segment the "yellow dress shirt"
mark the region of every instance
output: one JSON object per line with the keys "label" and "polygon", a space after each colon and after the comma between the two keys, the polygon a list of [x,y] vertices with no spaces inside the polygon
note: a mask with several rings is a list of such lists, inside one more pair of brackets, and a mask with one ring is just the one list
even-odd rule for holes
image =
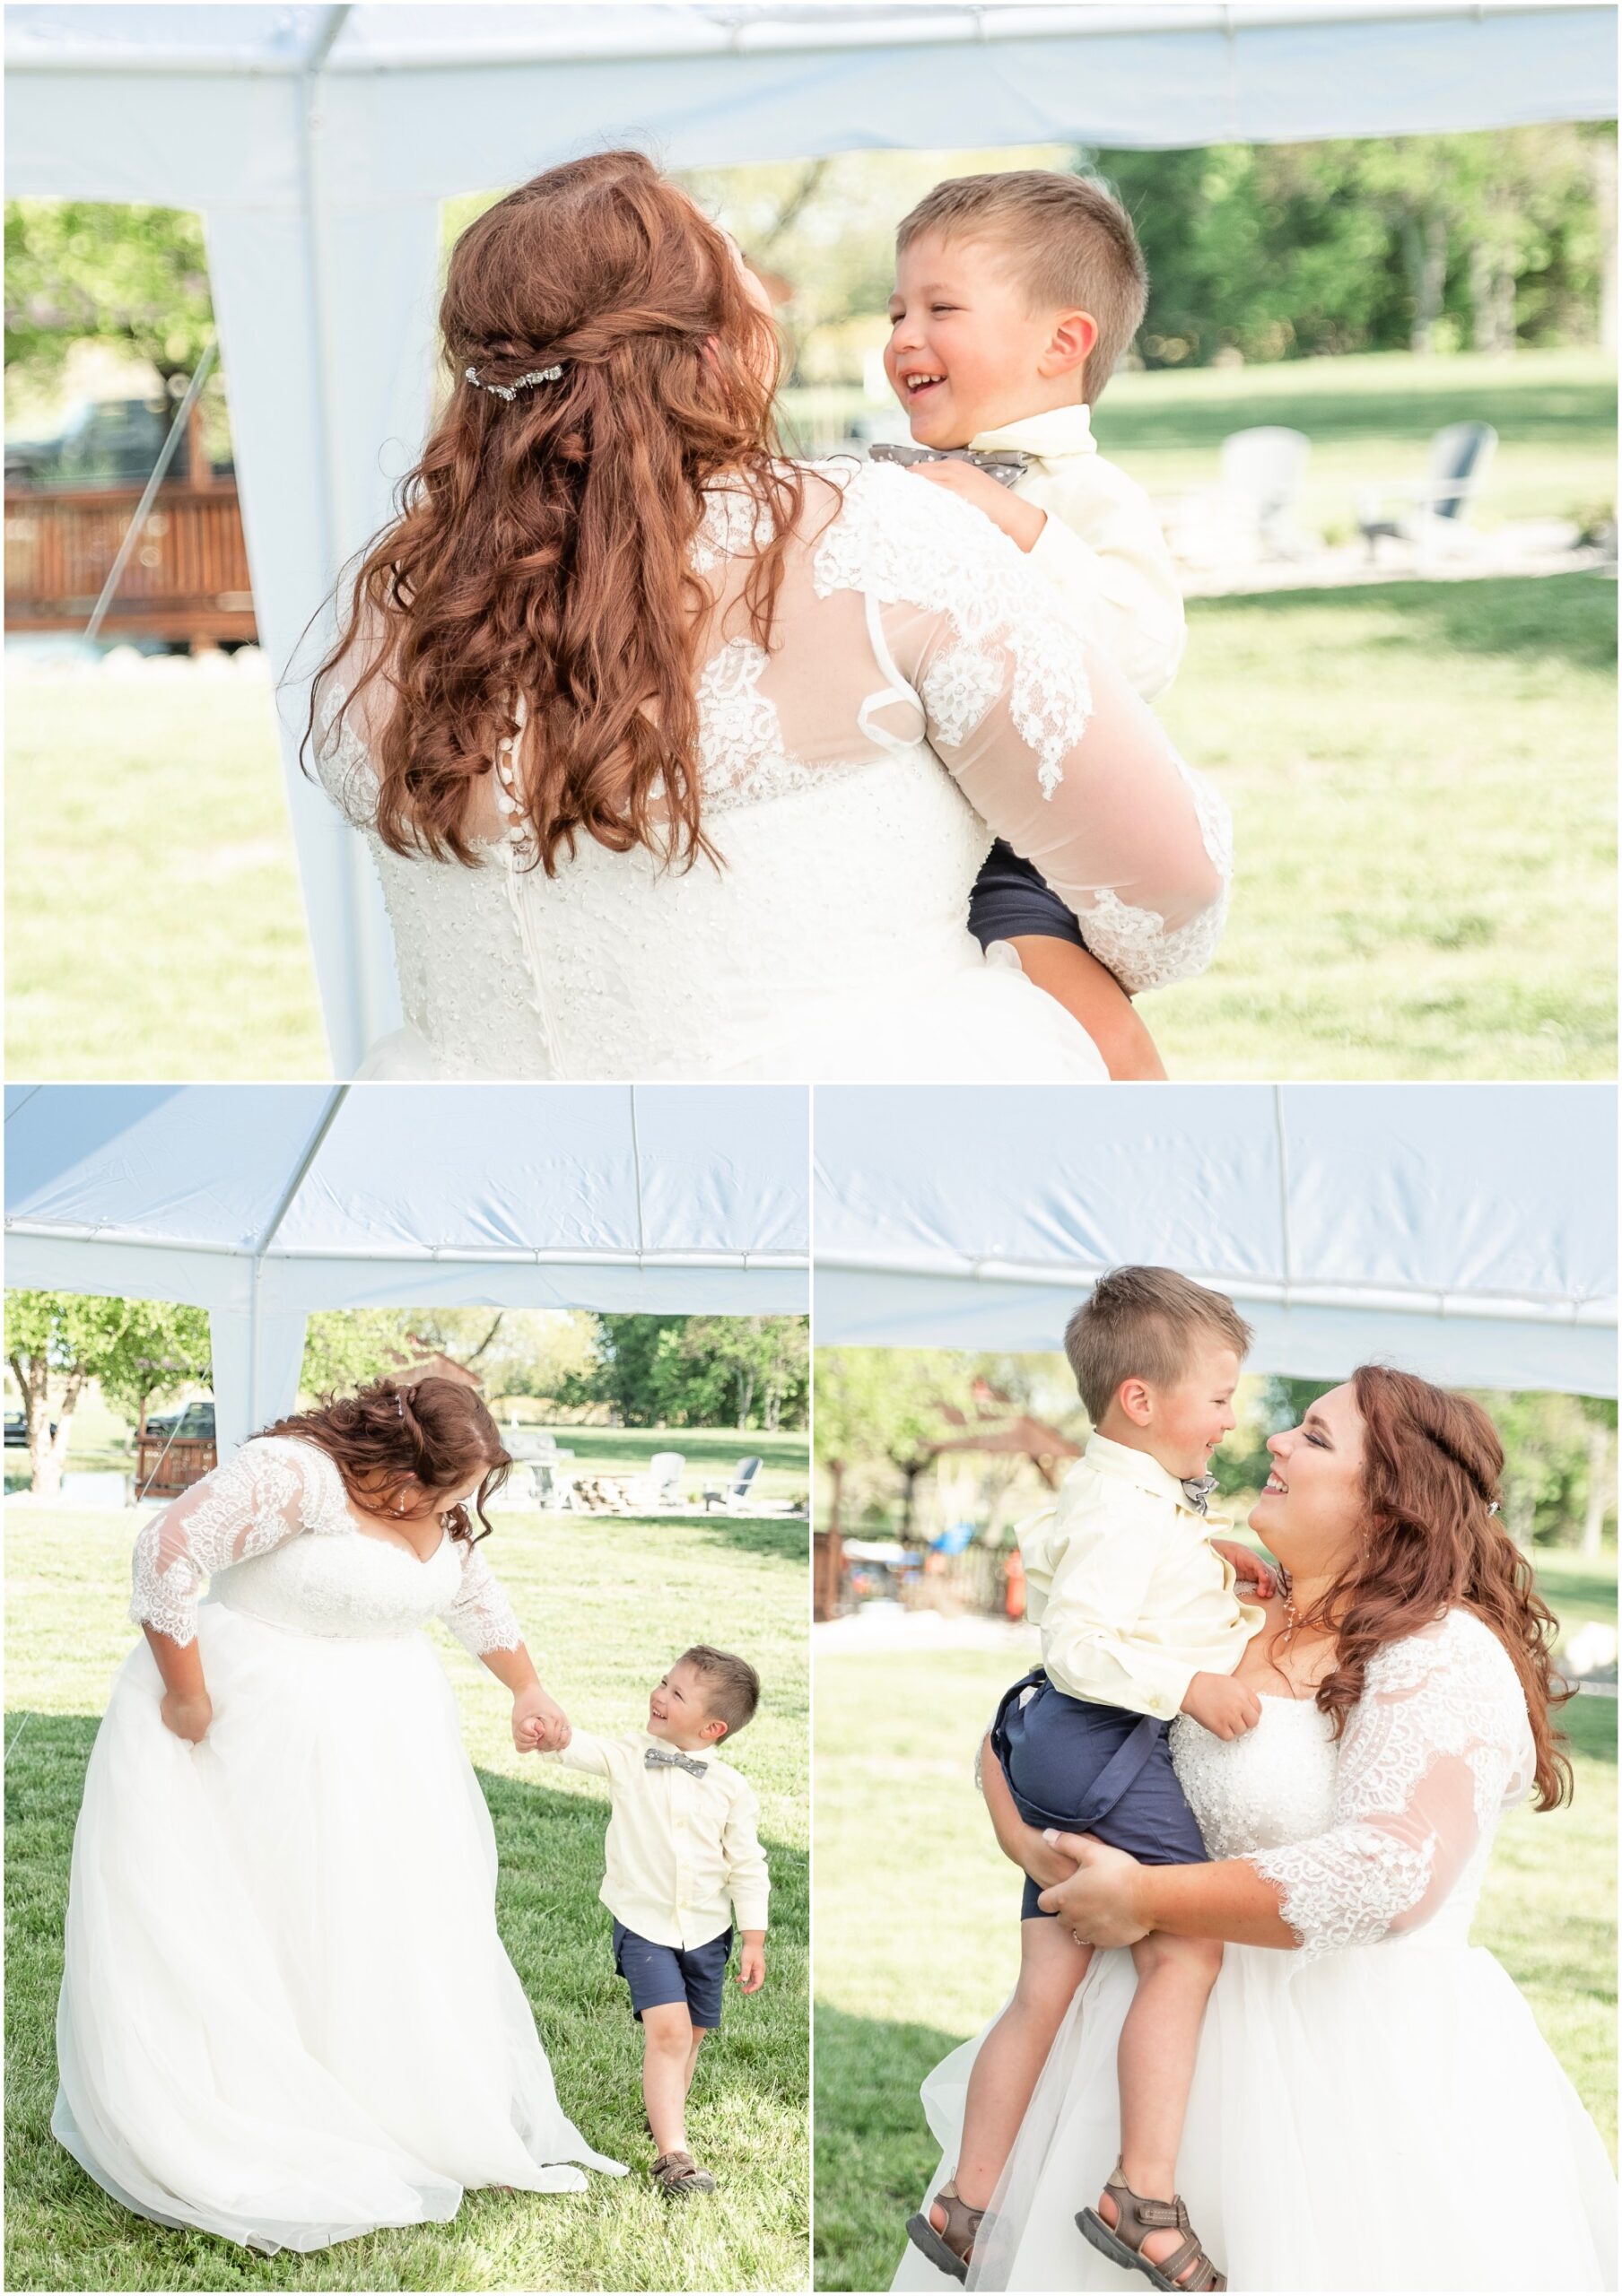
{"label": "yellow dress shirt", "polygon": [[641,1728],[613,1739],[575,1729],[568,1747],[549,1759],[607,1780],[611,1802],[600,1900],[624,1926],[654,1943],[685,1949],[703,1944],[726,1930],[735,1912],[738,1930],[765,1930],[770,1878],[758,1836],[758,1803],[742,1774],[702,1749],[693,1758],[706,1764],[702,1779],[677,1766],[646,1767],[647,1750],[676,1751]]}
{"label": "yellow dress shirt", "polygon": [[1170,688],[1182,658],[1186,635],[1183,604],[1168,547],[1148,498],[1136,482],[1097,452],[1086,404],[1077,404],[980,432],[969,443],[975,451],[1017,448],[1032,457],[1031,465],[1013,491],[1047,513],[1045,524],[1028,557],[1053,586],[1068,619],[1085,635],[1098,639],[1144,700],[1154,700]]}
{"label": "yellow dress shirt", "polygon": [[1018,1526],[1026,1574],[1027,1614],[1040,1627],[1042,1665],[1055,1686],[1073,1697],[1166,1718],[1178,1713],[1195,1672],[1232,1674],[1249,1639],[1264,1625],[1264,1612],[1237,1600],[1234,1569],[1208,1544],[1213,1525],[1190,1503],[1180,1481],[1148,1455],[1094,1433],[1060,1488],[1056,1507]]}

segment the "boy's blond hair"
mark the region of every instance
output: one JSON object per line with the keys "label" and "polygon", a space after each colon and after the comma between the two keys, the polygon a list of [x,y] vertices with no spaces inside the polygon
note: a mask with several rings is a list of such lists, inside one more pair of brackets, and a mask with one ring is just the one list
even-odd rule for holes
{"label": "boy's blond hair", "polygon": [[1254,1335],[1229,1300],[1167,1268],[1125,1265],[1101,1277],[1089,1298],[1071,1316],[1065,1333],[1065,1350],[1090,1419],[1096,1427],[1123,1381],[1136,1377],[1160,1387],[1173,1386],[1187,1370],[1196,1342],[1204,1337],[1231,1348],[1243,1361]]}
{"label": "boy's blond hair", "polygon": [[1127,211],[1098,178],[1038,170],[1023,170],[946,179],[935,187],[900,223],[895,242],[898,257],[916,237],[933,230],[946,239],[992,239],[1006,248],[1033,311],[1079,308],[1093,317],[1099,333],[1084,369],[1083,395],[1087,404],[1095,403],[1144,319],[1149,281],[1140,246]]}
{"label": "boy's blond hair", "polygon": [[726,1722],[728,1737],[733,1736],[753,1718],[758,1708],[761,1693],[760,1677],[753,1665],[743,1657],[710,1646],[691,1646],[676,1663],[691,1665],[702,1679],[708,1718]]}

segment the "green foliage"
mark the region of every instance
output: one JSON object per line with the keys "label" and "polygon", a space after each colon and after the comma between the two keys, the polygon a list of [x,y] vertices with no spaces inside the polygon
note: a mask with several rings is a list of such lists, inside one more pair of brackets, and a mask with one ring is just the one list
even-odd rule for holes
{"label": "green foliage", "polygon": [[919,1465],[943,1433],[943,1407],[971,1410],[976,1360],[947,1351],[842,1347],[818,1349],[815,1364],[815,1425],[818,1458],[848,1471],[884,1462],[904,1473]]}
{"label": "green foliage", "polygon": [[300,1380],[301,1396],[312,1401],[329,1393],[345,1391],[399,1369],[399,1358],[409,1352],[409,1334],[417,1321],[407,1309],[361,1309],[314,1311],[308,1318],[304,1356]]}
{"label": "green foliage", "polygon": [[706,1426],[722,1422],[769,1430],[805,1425],[809,1384],[807,1326],[805,1318],[779,1317],[693,1317],[605,1314],[597,1318],[597,1358],[589,1370],[566,1375],[558,1399],[573,1409],[606,1403],[625,1426]]}
{"label": "green foliage", "polygon": [[136,204],[22,199],[5,203],[5,358],[7,369],[43,386],[58,381],[73,344],[90,339],[118,345],[154,366],[162,378],[189,374],[214,333],[201,219],[187,211]]}

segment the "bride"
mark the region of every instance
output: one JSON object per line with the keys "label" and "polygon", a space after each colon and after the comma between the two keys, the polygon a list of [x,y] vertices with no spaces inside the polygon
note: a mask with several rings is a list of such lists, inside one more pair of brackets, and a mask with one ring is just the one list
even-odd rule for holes
{"label": "bride", "polygon": [[325,787],[371,847],[390,914],[407,1027],[371,1052],[363,1074],[407,1076],[1095,1080],[1106,1072],[1086,1031],[1016,970],[987,964],[965,930],[969,889],[995,833],[1029,857],[1086,922],[1089,947],[1131,994],[1202,970],[1220,935],[1230,864],[1227,815],[1101,650],[1080,646],[1018,550],[965,504],[892,466],[793,464],[772,451],[777,344],[768,307],[730,240],[641,154],[615,152],[551,169],[493,206],[457,242],[440,313],[451,388],[393,525],[369,549],[312,691],[308,744]]}
{"label": "bride", "polygon": [[[1477,1405],[1401,1372],[1365,1367],[1269,1445],[1275,1468],[1250,1520],[1291,1581],[1239,1668],[1262,1702],[1261,1722],[1226,1743],[1184,1718],[1172,1726],[1174,1766],[1215,1863],[1154,1868],[1085,1838],[1048,1838],[1024,1826],[992,1760],[985,1781],[998,1838],[1083,1943],[1119,1949],[1154,1929],[1227,1941],[1204,2032],[1182,2152],[1187,2208],[1234,2291],[1564,2291],[1614,2288],[1616,2194],[1602,2144],[1513,1983],[1469,1934],[1500,1813],[1531,1796],[1543,1810],[1565,1798],[1570,1774],[1550,1727],[1549,1621],[1523,1559],[1496,1519],[1502,1448]],[[1053,2047],[975,2248],[970,2287],[1070,2291],[1137,2286],[1084,2240],[1075,2216],[1097,2200],[1115,2160],[1115,2049],[1134,1979],[1129,1953],[1098,1951]],[[947,2057],[924,2088],[925,2108],[946,2156],[931,2193],[951,2172],[974,2040]],[[909,2246],[894,2285],[910,2290],[955,2286]]]}
{"label": "bride", "polygon": [[590,2148],[562,2110],[526,1994],[496,1933],[494,1833],[459,1737],[455,1697],[422,1628],[438,1615],[512,1694],[513,1740],[525,1752],[567,1744],[568,1720],[538,1683],[517,1622],[471,1528],[510,1465],[489,1412],[458,1382],[432,1378],[408,1387],[386,1380],[275,1424],[144,1527],[135,1545],[132,1615],[145,1635],[121,1668],[91,1758],[74,1840],[57,2035],[60,2087],[52,2123],[57,2138],[117,2201],[159,2223],[197,2228],[266,2252],[315,2249],[378,2228],[449,2220],[469,2186],[579,2192],[585,2166],[624,2173]]}

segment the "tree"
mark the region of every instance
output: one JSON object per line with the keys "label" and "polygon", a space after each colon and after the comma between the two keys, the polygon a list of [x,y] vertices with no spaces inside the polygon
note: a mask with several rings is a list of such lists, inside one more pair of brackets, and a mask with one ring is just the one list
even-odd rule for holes
{"label": "tree", "polygon": [[126,1322],[99,1364],[96,1375],[102,1395],[139,1425],[152,1402],[167,1397],[184,1383],[208,1380],[211,1369],[211,1334],[207,1310],[183,1303],[131,1300],[123,1303],[129,1311]]}
{"label": "tree", "polygon": [[73,344],[88,339],[118,345],[153,366],[164,381],[191,373],[214,331],[201,220],[189,212],[136,204],[26,199],[7,202],[5,214],[5,355],[7,369],[40,384],[58,383]]}
{"label": "tree", "polygon": [[159,1302],[39,1291],[13,1291],[6,1296],[5,1333],[7,1361],[22,1395],[34,1494],[48,1500],[58,1496],[75,1408],[91,1379],[101,1380],[113,1398],[138,1410],[146,1398],[185,1378],[205,1376],[208,1361],[207,1318],[201,1310]]}
{"label": "tree", "polygon": [[606,1403],[626,1426],[804,1425],[808,1381],[808,1329],[804,1318],[605,1315],[597,1318],[597,1360],[589,1372],[569,1379],[563,1400],[572,1405]]}
{"label": "tree", "polygon": [[832,1483],[829,1529],[841,1530],[842,1511],[851,1488],[899,1480],[907,1491],[943,1434],[943,1408],[953,1405],[967,1416],[973,1409],[974,1365],[972,1358],[942,1351],[835,1348],[816,1351],[814,1405],[816,1453]]}
{"label": "tree", "polygon": [[803,1317],[693,1317],[661,1335],[653,1357],[651,1396],[657,1418],[669,1425],[716,1424],[727,1419],[740,1430],[756,1424],[772,1432],[785,1423],[804,1425],[809,1370],[808,1324]]}
{"label": "tree", "polygon": [[330,1393],[342,1393],[398,1370],[400,1359],[408,1352],[414,1319],[409,1311],[379,1309],[315,1311],[308,1318],[304,1355],[300,1381],[301,1396],[314,1399]]}

